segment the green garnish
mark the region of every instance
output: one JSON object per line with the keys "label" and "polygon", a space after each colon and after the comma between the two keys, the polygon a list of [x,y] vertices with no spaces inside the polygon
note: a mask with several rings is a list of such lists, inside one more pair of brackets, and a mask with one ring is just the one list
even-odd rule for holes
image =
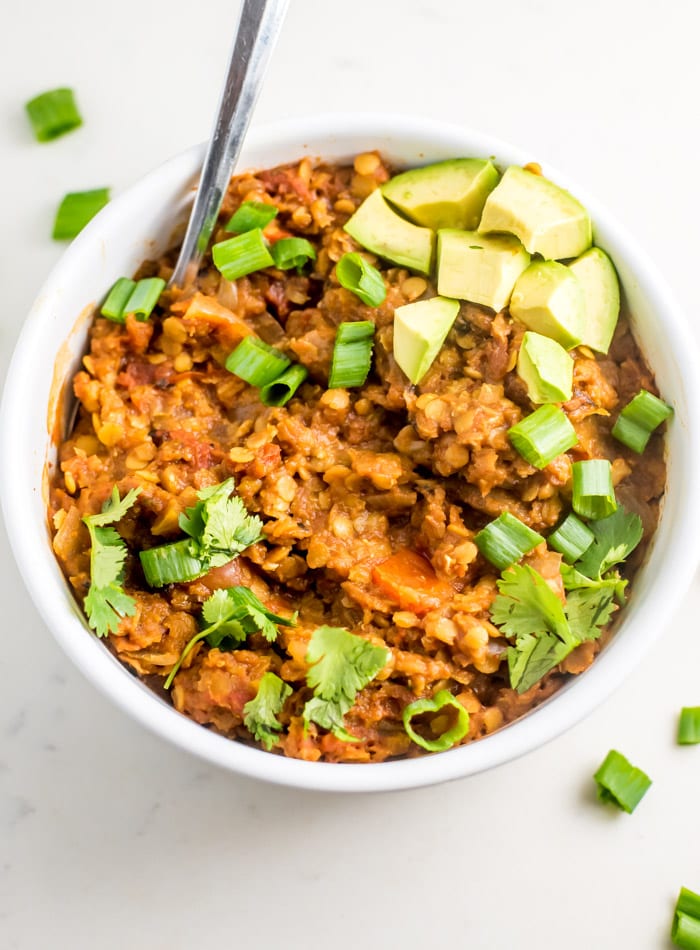
{"label": "green garnish", "polygon": [[210,647],[220,647],[224,640],[229,639],[240,645],[251,633],[260,632],[268,642],[274,642],[278,634],[278,625],[292,626],[296,625],[296,612],[289,618],[284,618],[268,610],[251,590],[245,587],[234,586],[230,588],[217,590],[202,604],[202,616],[207,625],[191,638],[164,683],[164,688],[169,689],[182,664],[196,644],[206,639]]}
{"label": "green garnish", "polygon": [[674,911],[674,916],[671,933],[671,937],[675,945],[686,950],[700,950],[700,896],[686,888],[682,886]]}
{"label": "green garnish", "polygon": [[247,201],[242,203],[224,227],[225,231],[239,234],[257,229],[263,229],[278,215],[278,208],[273,205],[261,202]]}
{"label": "green garnish", "polygon": [[683,745],[691,745],[700,744],[700,707],[683,707],[680,714],[678,726],[677,743]]}
{"label": "green garnish", "polygon": [[182,540],[140,552],[140,560],[149,586],[190,581],[216,567],[223,566],[262,538],[262,522],[257,516],[248,514],[242,501],[238,496],[231,497],[235,482],[231,478],[218,485],[200,490],[197,504],[180,515],[179,526],[191,540]]}
{"label": "green garnish", "polygon": [[658,426],[673,414],[673,409],[657,397],[645,390],[641,390],[621,411],[612,430],[612,435],[619,441],[637,453],[642,453],[645,449],[651,436]]}
{"label": "green garnish", "polygon": [[583,555],[593,542],[594,538],[593,532],[581,521],[573,513],[569,513],[565,519],[547,538],[548,546],[561,554],[567,563],[573,563]]}
{"label": "green garnish", "polygon": [[83,604],[90,627],[95,630],[98,637],[105,637],[111,632],[116,632],[122,618],[135,614],[135,600],[125,592],[122,586],[124,578],[124,565],[127,554],[126,544],[114,528],[108,526],[121,520],[135,502],[141,489],[132,489],[120,501],[119,490],[115,484],[110,498],[104,504],[101,513],[86,516],[82,519],[88,529],[91,544],[90,559],[90,588]]}
{"label": "green garnish", "polygon": [[308,370],[300,364],[292,364],[280,375],[262,387],[259,392],[260,398],[264,405],[271,406],[283,406],[290,400],[300,386],[308,376]]}
{"label": "green garnish", "polygon": [[349,290],[368,306],[376,307],[382,304],[386,297],[386,287],[381,273],[360,254],[356,252],[351,252],[343,255],[336,265],[336,276],[341,286]]}
{"label": "green garnish", "polygon": [[605,518],[589,522],[588,527],[594,535],[594,540],[574,567],[581,573],[592,579],[600,579],[613,567],[627,558],[641,541],[643,534],[643,527],[641,519],[637,514],[627,512],[622,508],[618,508],[614,513]]}
{"label": "green garnish", "polygon": [[88,223],[110,200],[110,192],[107,187],[81,192],[69,193],[64,196],[57,210],[53,227],[52,236],[53,240],[70,240],[77,236]]}
{"label": "green garnish", "polygon": [[620,753],[612,749],[594,775],[598,788],[598,798],[602,801],[612,803],[628,813],[632,813],[648,790],[652,783],[648,776],[642,771],[634,766]]}
{"label": "green garnish", "polygon": [[69,88],[58,88],[38,95],[24,105],[37,140],[41,142],[50,141],[82,125],[82,120],[76,104],[73,90]]}
{"label": "green garnish", "polygon": [[278,239],[272,246],[270,252],[276,267],[283,270],[296,268],[299,273],[308,261],[316,260],[316,253],[312,244],[306,239],[294,237]]}
{"label": "green garnish", "polygon": [[262,387],[278,378],[291,363],[290,359],[277,349],[267,344],[257,337],[251,335],[245,337],[230,354],[227,359],[225,365],[228,371],[238,376],[246,382],[255,387]]}
{"label": "green garnish", "polygon": [[617,507],[612,479],[612,470],[610,461],[606,459],[593,459],[575,462],[572,467],[573,487],[572,507],[576,513],[582,517],[592,519],[603,519],[612,514]]}
{"label": "green garnish", "polygon": [[568,596],[565,605],[540,574],[528,565],[515,565],[504,573],[498,584],[499,593],[491,608],[491,620],[508,637],[516,641],[508,648],[507,655],[511,687],[519,693],[525,692],[565,658],[577,646],[585,640],[597,639],[615,608],[613,601],[614,587],[609,585],[578,590]]}
{"label": "green garnish", "polygon": [[277,717],[281,712],[287,699],[292,693],[291,687],[275,674],[267,671],[261,678],[255,698],[246,703],[243,708],[245,726],[253,735],[256,740],[262,742],[268,752],[278,740],[278,733],[282,730],[282,726]]}
{"label": "green garnish", "polygon": [[260,228],[255,228],[212,246],[212,256],[214,264],[225,279],[232,281],[243,276],[273,265],[274,262]]}
{"label": "green garnish", "polygon": [[564,411],[551,403],[540,407],[508,430],[508,436],[513,446],[528,463],[539,469],[543,468],[560,455],[577,444],[578,439],[575,431]]}
{"label": "green garnish", "polygon": [[353,705],[358,692],[365,687],[388,662],[390,654],[387,649],[374,645],[362,637],[350,633],[343,628],[322,626],[314,631],[308,645],[306,660],[310,666],[306,678],[308,686],[314,690],[314,696],[304,706],[303,717],[306,724],[312,722],[333,732],[335,736],[345,741],[359,741],[344,729],[344,717]]}
{"label": "green garnish", "polygon": [[329,389],[362,386],[365,382],[371,366],[375,327],[373,321],[359,321],[355,322],[344,322],[339,325],[336,336],[329,376]]}
{"label": "green garnish", "polygon": [[125,310],[125,306],[136,286],[136,281],[126,277],[120,277],[111,288],[100,310],[100,314],[106,318],[119,323],[124,323],[125,319],[124,314]]}
{"label": "green garnish", "polygon": [[[469,713],[448,690],[444,689],[437,692],[431,700],[427,698],[418,700],[405,707],[402,715],[404,728],[412,741],[427,751],[435,752],[444,751],[450,748],[462,739],[467,733],[469,729]],[[411,723],[413,718],[429,713],[438,713],[446,709],[447,706],[457,710],[456,719],[453,725],[449,726],[436,739],[427,739],[415,731]]]}
{"label": "green garnish", "polygon": [[506,569],[543,541],[543,537],[508,512],[504,512],[497,518],[476,534],[473,540],[484,557],[501,570]]}

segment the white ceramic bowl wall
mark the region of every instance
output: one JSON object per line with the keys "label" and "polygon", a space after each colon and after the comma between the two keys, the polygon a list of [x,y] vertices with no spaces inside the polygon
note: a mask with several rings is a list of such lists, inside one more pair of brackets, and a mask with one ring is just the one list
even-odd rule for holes
{"label": "white ceramic bowl wall", "polygon": [[[53,377],[68,384],[85,348],[90,313],[116,279],[166,248],[175,223],[184,219],[204,150],[196,146],[165,164],[109,204],[71,244],[46,283],[24,325],[7,378],[0,421],[0,487],[8,534],[28,591],[54,636],[86,677],[139,722],[180,747],[232,771],[286,785],[329,791],[372,791],[422,786],[472,774],[519,756],[558,735],[589,712],[617,686],[665,627],[671,610],[688,587],[697,561],[699,505],[694,483],[700,468],[699,378],[693,341],[669,292],[651,264],[621,227],[574,183],[547,166],[544,173],[573,192],[592,213],[597,242],[613,256],[633,318],[635,334],[654,371],[662,394],[676,408],[668,438],[668,485],[661,522],[616,635],[589,670],[571,681],[551,700],[516,723],[477,743],[432,756],[371,765],[310,763],[270,754],[223,738],[186,719],[148,690],[89,632],[52,552],[46,516],[45,465],[56,457],[51,435],[57,409],[48,410]],[[239,167],[269,167],[308,155],[341,162],[366,149],[379,149],[394,165],[416,165],[456,156],[494,156],[500,166],[538,159],[473,131],[421,119],[387,115],[336,115],[290,121],[251,131]]]}

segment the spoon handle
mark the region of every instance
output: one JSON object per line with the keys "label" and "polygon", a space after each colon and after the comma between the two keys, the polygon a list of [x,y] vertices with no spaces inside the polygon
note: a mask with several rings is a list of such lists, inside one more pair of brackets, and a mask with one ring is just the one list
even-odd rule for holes
{"label": "spoon handle", "polygon": [[243,0],[242,6],[225,82],[212,135],[204,161],[200,182],[177,263],[169,284],[183,288],[194,280],[202,257],[214,227],[231,174],[239,155],[270,57],[281,28],[289,0]]}

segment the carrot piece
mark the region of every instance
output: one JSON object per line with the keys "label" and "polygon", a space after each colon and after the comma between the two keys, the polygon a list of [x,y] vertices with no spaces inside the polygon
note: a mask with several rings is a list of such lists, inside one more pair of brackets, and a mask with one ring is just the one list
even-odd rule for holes
{"label": "carrot piece", "polygon": [[438,578],[428,560],[411,549],[401,549],[386,560],[375,566],[372,572],[372,580],[385,596],[396,603],[402,609],[411,611],[417,614],[423,614],[440,606],[452,593],[450,585]]}

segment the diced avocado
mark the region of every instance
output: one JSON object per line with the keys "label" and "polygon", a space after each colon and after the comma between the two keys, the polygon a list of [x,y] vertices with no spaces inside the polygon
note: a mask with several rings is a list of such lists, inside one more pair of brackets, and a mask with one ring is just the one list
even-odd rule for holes
{"label": "diced avocado", "polygon": [[394,311],[394,327],[393,350],[395,360],[412,383],[417,384],[428,371],[444,342],[457,316],[460,306],[459,301],[438,296],[399,307]]}
{"label": "diced avocado", "polygon": [[487,198],[478,230],[484,233],[503,231],[516,235],[531,254],[539,253],[546,259],[560,260],[579,256],[592,244],[592,227],[588,212],[573,196],[547,179],[520,167],[512,166],[507,169],[499,183]]}
{"label": "diced avocado", "polygon": [[532,330],[553,339],[566,349],[571,349],[580,343],[584,334],[585,314],[585,301],[583,289],[579,281],[567,266],[553,261],[537,261],[529,266],[517,280],[511,298],[510,313]]}
{"label": "diced avocado", "polygon": [[608,255],[599,248],[592,247],[568,266],[579,280],[583,289],[585,301],[585,324],[581,342],[601,353],[607,353],[617,324],[620,310],[620,294],[619,285],[615,269]]}
{"label": "diced avocado", "polygon": [[534,403],[565,402],[572,398],[573,384],[573,360],[563,347],[554,340],[535,332],[527,331],[524,335],[520,347],[517,364],[517,373],[527,386],[529,399]]}
{"label": "diced avocado", "polygon": [[372,252],[392,262],[424,274],[430,274],[435,237],[433,230],[414,225],[394,212],[383,197],[380,190],[376,189],[365,200],[344,226],[345,230],[361,245]]}
{"label": "diced avocado", "polygon": [[415,223],[434,229],[443,228],[475,229],[479,222],[486,198],[496,185],[500,176],[492,162],[484,159],[463,158],[448,160],[404,172],[392,178],[382,186],[382,195]]}
{"label": "diced avocado", "polygon": [[437,288],[439,294],[466,300],[489,307],[497,311],[501,310],[507,305],[517,278],[530,264],[530,256],[515,237],[506,235],[492,236],[482,235],[474,231],[442,229],[438,231],[437,258]]}

